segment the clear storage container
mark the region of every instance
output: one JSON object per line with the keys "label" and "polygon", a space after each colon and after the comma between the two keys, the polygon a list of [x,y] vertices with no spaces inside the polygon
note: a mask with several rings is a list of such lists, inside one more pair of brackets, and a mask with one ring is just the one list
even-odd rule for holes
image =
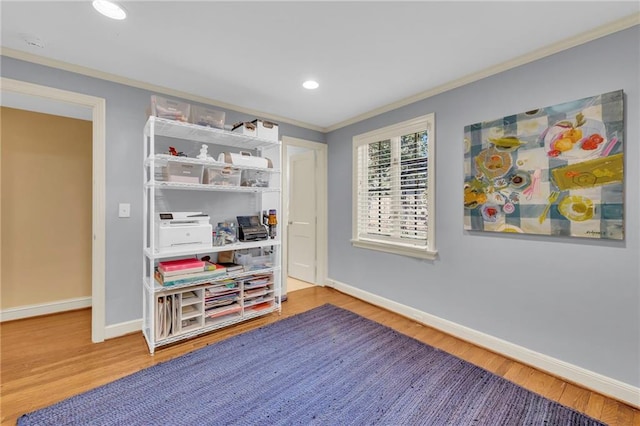
{"label": "clear storage container", "polygon": [[158,95],[151,95],[151,109],[152,115],[162,118],[186,122],[188,121],[190,114],[190,104],[186,102],[165,98]]}
{"label": "clear storage container", "polygon": [[241,171],[239,169],[230,167],[213,167],[209,166],[205,168],[203,181],[205,184],[220,185],[236,186],[240,186]]}
{"label": "clear storage container", "polygon": [[202,181],[203,170],[204,166],[199,164],[191,164],[178,162],[169,160],[166,167],[165,172],[166,173],[165,180],[171,182],[191,183],[200,184]]}
{"label": "clear storage container", "polygon": [[225,119],[225,112],[206,107],[203,107],[194,105],[191,109],[191,123],[203,126],[213,127],[215,128],[224,129]]}

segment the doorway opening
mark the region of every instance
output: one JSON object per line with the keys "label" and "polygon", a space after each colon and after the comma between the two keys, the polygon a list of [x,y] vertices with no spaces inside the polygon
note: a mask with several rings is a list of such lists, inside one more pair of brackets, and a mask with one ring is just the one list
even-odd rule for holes
{"label": "doorway opening", "polygon": [[284,136],[283,140],[282,159],[283,171],[283,237],[284,245],[283,254],[284,280],[283,293],[286,297],[290,282],[292,290],[312,285],[324,286],[326,278],[327,244],[327,150],[326,144]]}
{"label": "doorway opening", "polygon": [[3,103],[10,98],[17,99],[24,104],[22,109],[32,110],[56,114],[55,109],[63,110],[88,108],[91,112],[92,130],[92,174],[91,263],[91,303],[92,307],[91,334],[91,340],[95,343],[104,341],[105,337],[105,144],[106,104],[105,99],[6,78],[1,78]]}

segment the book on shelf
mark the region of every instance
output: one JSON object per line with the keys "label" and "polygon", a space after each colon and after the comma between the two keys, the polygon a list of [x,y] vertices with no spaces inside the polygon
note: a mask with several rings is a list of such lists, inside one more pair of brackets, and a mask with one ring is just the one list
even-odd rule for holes
{"label": "book on shelf", "polygon": [[168,286],[181,284],[185,284],[202,280],[211,279],[215,279],[220,277],[226,275],[226,270],[220,269],[222,270],[206,271],[198,272],[179,275],[167,277],[158,271],[155,272],[155,278],[158,283],[163,286]]}
{"label": "book on shelf", "polygon": [[209,270],[210,271],[215,270],[226,269],[225,265],[218,263],[214,263],[206,260],[204,268],[205,271]]}
{"label": "book on shelf", "polygon": [[165,271],[158,267],[158,271],[165,277],[170,277],[192,273],[205,271],[204,270],[202,266],[197,266],[199,267],[180,269],[178,269],[170,271]]}
{"label": "book on shelf", "polygon": [[217,264],[225,268],[228,273],[245,271],[244,270],[244,266],[239,264],[228,262],[230,263],[219,263]]}
{"label": "book on shelf", "polygon": [[201,260],[194,258],[187,258],[183,259],[177,259],[173,260],[161,261],[158,264],[158,269],[162,272],[166,274],[172,272],[190,270],[197,268],[201,271],[204,271],[205,262]]}

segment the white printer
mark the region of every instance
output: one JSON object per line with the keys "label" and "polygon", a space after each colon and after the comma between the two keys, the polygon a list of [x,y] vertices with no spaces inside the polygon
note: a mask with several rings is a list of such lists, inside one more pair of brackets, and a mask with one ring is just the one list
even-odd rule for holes
{"label": "white printer", "polygon": [[178,249],[188,249],[211,248],[212,244],[212,227],[209,216],[200,212],[161,212],[157,214],[155,222],[155,252],[159,252],[170,251]]}

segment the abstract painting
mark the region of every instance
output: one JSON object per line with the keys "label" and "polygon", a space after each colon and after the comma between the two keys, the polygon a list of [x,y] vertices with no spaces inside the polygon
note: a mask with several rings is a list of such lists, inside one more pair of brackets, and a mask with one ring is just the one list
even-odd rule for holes
{"label": "abstract painting", "polygon": [[464,132],[464,229],[472,231],[504,232],[620,240],[624,238],[624,131],[623,90],[599,95],[466,126]]}

